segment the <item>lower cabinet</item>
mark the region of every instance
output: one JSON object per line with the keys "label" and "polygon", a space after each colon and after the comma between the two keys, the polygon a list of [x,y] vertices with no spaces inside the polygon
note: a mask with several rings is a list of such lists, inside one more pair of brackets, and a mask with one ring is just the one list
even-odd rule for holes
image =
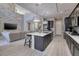
{"label": "lower cabinet", "polygon": [[67,44],[70,50],[71,48],[71,40],[69,39],[71,39],[65,32],[64,37],[64,39],[66,39]]}
{"label": "lower cabinet", "polygon": [[43,51],[45,47],[43,46],[45,46],[44,43],[44,37],[36,36],[34,37],[35,41],[35,49],[42,51]]}
{"label": "lower cabinet", "polygon": [[79,44],[75,41],[73,41],[75,40],[68,35],[69,34],[64,33],[64,39],[66,39],[66,41],[70,50],[71,54],[74,56],[79,56]]}
{"label": "lower cabinet", "polygon": [[53,33],[49,34],[43,37],[39,36],[36,36],[34,37],[35,41],[35,49],[42,51],[44,51],[52,40],[52,34]]}
{"label": "lower cabinet", "polygon": [[74,45],[71,41],[71,46],[70,50],[72,55],[74,55]]}
{"label": "lower cabinet", "polygon": [[79,48],[78,50],[75,46],[74,51],[74,56],[79,56]]}
{"label": "lower cabinet", "polygon": [[74,48],[74,56],[79,56],[79,45],[75,44],[73,50]]}

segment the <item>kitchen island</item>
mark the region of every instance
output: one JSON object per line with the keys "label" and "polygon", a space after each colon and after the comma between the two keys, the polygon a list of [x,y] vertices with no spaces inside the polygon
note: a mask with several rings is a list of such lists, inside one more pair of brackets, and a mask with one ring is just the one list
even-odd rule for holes
{"label": "kitchen island", "polygon": [[52,31],[48,31],[46,32],[35,32],[27,33],[27,35],[31,35],[32,39],[32,49],[38,49],[36,50],[44,51],[49,44],[52,40],[53,38],[52,39],[53,35],[53,32]]}

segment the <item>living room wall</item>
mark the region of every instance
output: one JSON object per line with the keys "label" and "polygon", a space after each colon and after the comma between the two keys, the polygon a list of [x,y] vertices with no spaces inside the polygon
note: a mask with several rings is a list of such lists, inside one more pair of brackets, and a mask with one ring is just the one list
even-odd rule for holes
{"label": "living room wall", "polygon": [[[22,15],[15,13],[13,6],[14,8],[14,4],[8,3],[2,3],[4,4],[0,4],[0,19],[2,24],[0,25],[1,29],[3,29],[3,31],[5,31],[4,28],[4,23],[8,23],[17,24],[17,30],[13,30],[16,32],[19,31],[22,31],[22,27],[24,26],[22,26],[23,22],[23,15]],[[13,31],[12,29],[11,31]],[[12,7],[11,8],[11,6],[12,6]],[[12,8],[13,8],[13,9],[12,10]],[[3,27],[1,27],[1,26],[2,26]]]}

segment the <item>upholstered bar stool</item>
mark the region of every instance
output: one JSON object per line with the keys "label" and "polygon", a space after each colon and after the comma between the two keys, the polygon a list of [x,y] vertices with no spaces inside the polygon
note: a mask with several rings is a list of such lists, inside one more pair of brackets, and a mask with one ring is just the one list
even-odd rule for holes
{"label": "upholstered bar stool", "polygon": [[27,45],[29,45],[29,49],[31,46],[31,36],[26,34],[25,35],[25,39],[24,46]]}

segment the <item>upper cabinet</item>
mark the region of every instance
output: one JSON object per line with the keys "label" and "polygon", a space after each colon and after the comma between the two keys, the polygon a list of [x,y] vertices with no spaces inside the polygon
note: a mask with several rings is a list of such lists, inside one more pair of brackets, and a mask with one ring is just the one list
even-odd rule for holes
{"label": "upper cabinet", "polygon": [[71,14],[70,13],[69,17],[66,17],[65,20],[65,31],[69,30],[72,31],[72,30],[75,26],[79,26],[79,4],[77,4],[77,5],[73,10]]}
{"label": "upper cabinet", "polygon": [[53,27],[54,29],[54,19],[52,18],[44,18],[43,21],[43,30],[52,30]]}
{"label": "upper cabinet", "polygon": [[79,4],[78,4],[73,11],[69,17],[70,17],[72,22],[72,26],[79,26]]}

